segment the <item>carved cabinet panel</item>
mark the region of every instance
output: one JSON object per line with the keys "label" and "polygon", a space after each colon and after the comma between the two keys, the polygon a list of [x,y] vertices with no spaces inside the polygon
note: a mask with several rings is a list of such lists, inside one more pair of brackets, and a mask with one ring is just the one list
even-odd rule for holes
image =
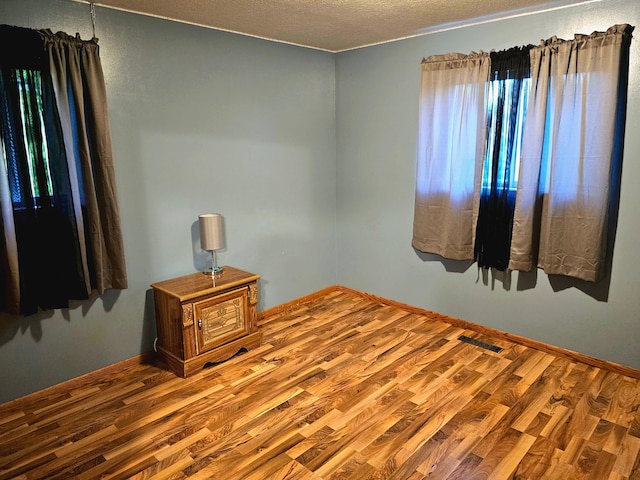
{"label": "carved cabinet panel", "polygon": [[225,343],[248,334],[250,330],[249,316],[247,311],[248,301],[248,288],[242,288],[231,292],[194,303],[194,314],[197,324],[196,334],[199,354]]}

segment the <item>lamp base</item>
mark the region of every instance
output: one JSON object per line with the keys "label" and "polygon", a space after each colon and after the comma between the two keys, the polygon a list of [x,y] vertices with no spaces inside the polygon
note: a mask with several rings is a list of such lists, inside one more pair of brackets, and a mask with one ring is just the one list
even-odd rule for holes
{"label": "lamp base", "polygon": [[215,276],[219,277],[222,273],[223,271],[223,267],[219,266],[220,267],[213,268],[211,267],[203,271],[203,274],[211,276],[212,275],[215,273]]}
{"label": "lamp base", "polygon": [[206,275],[211,275],[215,272],[215,277],[219,277],[222,273],[223,272],[223,268],[222,266],[218,266],[217,257],[217,252],[214,250],[211,251],[212,255],[212,260],[211,265],[213,265],[202,272]]}

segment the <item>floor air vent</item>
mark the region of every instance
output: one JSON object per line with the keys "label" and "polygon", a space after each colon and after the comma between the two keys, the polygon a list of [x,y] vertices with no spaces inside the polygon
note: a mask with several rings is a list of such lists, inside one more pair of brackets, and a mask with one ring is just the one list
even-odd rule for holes
{"label": "floor air vent", "polygon": [[502,352],[503,348],[487,343],[468,337],[463,335],[463,336],[458,337],[458,340],[467,343],[486,349],[490,350],[497,353]]}

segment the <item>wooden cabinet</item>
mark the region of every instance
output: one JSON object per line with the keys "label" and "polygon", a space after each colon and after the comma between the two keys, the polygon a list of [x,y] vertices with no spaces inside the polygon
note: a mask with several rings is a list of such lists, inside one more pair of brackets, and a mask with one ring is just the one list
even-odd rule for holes
{"label": "wooden cabinet", "polygon": [[226,265],[221,275],[213,278],[200,272],[152,284],[154,299],[157,334],[156,351],[174,373],[182,377],[186,377],[201,370],[208,363],[216,363],[226,360],[243,349],[249,350],[260,345],[261,337],[257,324],[258,276]]}

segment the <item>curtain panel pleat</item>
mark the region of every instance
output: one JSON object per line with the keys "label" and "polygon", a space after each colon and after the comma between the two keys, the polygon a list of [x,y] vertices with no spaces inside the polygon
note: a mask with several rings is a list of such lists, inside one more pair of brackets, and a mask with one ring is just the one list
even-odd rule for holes
{"label": "curtain panel pleat", "polygon": [[[77,215],[83,214],[81,234],[86,236],[86,249],[82,252],[83,268],[88,277],[87,286],[89,290],[95,289],[102,294],[108,288],[127,289],[127,279],[112,152],[110,128],[104,78],[100,60],[97,39],[83,41],[61,32],[54,34],[47,29],[42,32],[53,78],[59,110],[65,114],[64,133],[67,150],[78,162],[80,173],[74,171],[77,179],[73,186],[83,185],[85,208],[76,208]],[[74,203],[79,207],[80,196],[75,194]]]}
{"label": "curtain panel pleat", "polygon": [[553,37],[531,50],[532,84],[523,142],[523,150],[516,202],[509,269],[530,271],[536,265],[547,273],[565,275],[589,281],[598,281],[606,271],[607,229],[611,192],[616,190],[612,173],[617,170],[615,163],[621,161],[621,152],[615,147],[621,143],[618,119],[626,103],[618,101],[626,92],[626,83],[620,88],[620,68],[628,58],[632,27],[628,25],[616,25],[604,32],[595,32],[590,35],[576,35],[573,40],[565,41]]}
{"label": "curtain panel pleat", "polygon": [[482,173],[483,151],[486,127],[486,92],[485,85],[488,79],[490,61],[488,53],[482,52],[467,55],[455,54],[429,57],[421,63],[421,75],[419,131],[416,171],[416,188],[412,245],[417,250],[459,260],[472,260],[474,255],[474,243]]}

